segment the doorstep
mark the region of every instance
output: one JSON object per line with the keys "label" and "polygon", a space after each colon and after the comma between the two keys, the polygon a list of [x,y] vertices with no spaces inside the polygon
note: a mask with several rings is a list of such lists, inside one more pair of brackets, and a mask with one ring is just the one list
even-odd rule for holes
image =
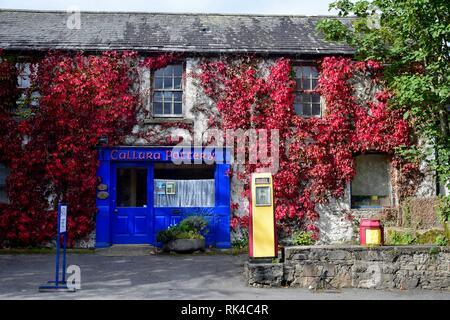
{"label": "doorstep", "polygon": [[148,256],[157,254],[159,251],[159,249],[153,246],[145,244],[141,244],[137,245],[135,243],[131,245],[113,245],[109,247],[105,248],[101,248],[95,249],[95,253],[99,255],[106,256]]}

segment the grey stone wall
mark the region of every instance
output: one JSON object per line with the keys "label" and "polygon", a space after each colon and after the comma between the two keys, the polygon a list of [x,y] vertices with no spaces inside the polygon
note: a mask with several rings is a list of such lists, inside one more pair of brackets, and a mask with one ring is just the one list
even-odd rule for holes
{"label": "grey stone wall", "polygon": [[245,275],[248,285],[259,287],[277,287],[284,286],[310,288],[316,288],[321,275],[326,275],[325,279],[333,288],[405,289],[425,289],[450,290],[450,247],[422,246],[400,246],[367,248],[359,246],[306,246],[302,247],[284,247],[284,259],[279,263],[247,263],[245,267]]}
{"label": "grey stone wall", "polygon": [[[198,57],[186,57],[186,76],[184,87],[183,119],[177,119],[177,121],[185,124],[184,129],[176,126],[164,126],[170,120],[153,119],[151,115],[151,107],[149,103],[150,87],[150,73],[147,69],[141,70],[140,90],[143,94],[144,107],[138,115],[138,124],[133,128],[133,132],[126,138],[126,144],[133,145],[146,145],[150,146],[165,145],[164,138],[170,136],[187,138],[193,133],[198,137],[206,133],[210,127],[209,121],[210,117],[220,117],[217,107],[211,99],[204,94],[196,79],[190,75],[199,71],[199,65],[201,61]],[[320,216],[317,225],[320,231],[320,244],[353,243],[358,240],[358,231],[354,223],[361,218],[367,218],[379,214],[382,210],[355,210],[350,208],[350,188],[347,186],[344,196],[338,199],[331,199],[329,203],[317,205],[317,210]],[[231,180],[231,202],[239,205],[233,214],[239,216],[248,215],[248,202],[242,195],[244,183],[234,175]],[[377,88],[364,74],[356,76],[353,82],[356,97],[362,101],[372,97]],[[418,189],[418,195],[435,193],[435,184],[432,176],[428,175]],[[261,61],[258,71],[261,75],[266,75],[274,60],[268,58]],[[232,240],[245,236],[239,230],[231,235]],[[233,164],[233,171],[238,172],[243,169],[239,164]],[[347,219],[349,215],[355,216],[355,221]],[[190,143],[190,139],[186,139],[186,143]]]}

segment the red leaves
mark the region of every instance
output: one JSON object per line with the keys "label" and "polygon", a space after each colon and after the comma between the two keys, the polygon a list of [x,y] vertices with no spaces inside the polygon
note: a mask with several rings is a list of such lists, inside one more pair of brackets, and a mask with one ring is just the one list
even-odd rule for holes
{"label": "red leaves", "polygon": [[[55,210],[49,211],[49,196],[53,195],[69,204],[69,233],[70,241],[84,237],[92,230],[96,207],[96,173],[98,162],[95,148],[100,137],[107,136],[111,144],[118,144],[125,133],[130,131],[135,121],[135,110],[137,101],[134,93],[130,91],[133,72],[129,59],[137,57],[135,53],[106,53],[97,56],[93,55],[51,53],[39,62],[39,69],[34,80],[41,95],[39,106],[34,116],[9,129],[19,137],[26,132],[29,142],[23,148],[13,148],[14,144],[20,146],[21,142],[10,142],[5,156],[9,163],[11,170],[8,185],[11,204],[0,212],[0,221],[8,221],[0,226],[0,240],[8,239],[11,245],[29,245],[47,241],[55,235]],[[1,132],[0,140],[5,137],[5,133]]]}
{"label": "red leaves", "polygon": [[[353,95],[353,89],[349,81],[356,71],[377,76],[381,71],[381,67],[376,61],[354,62],[347,58],[335,57],[328,57],[322,60],[318,91],[326,101],[326,114],[321,118],[301,118],[294,115],[293,104],[294,99],[293,88],[295,84],[290,77],[291,66],[289,60],[280,58],[271,69],[267,77],[258,76],[257,62],[251,59],[241,59],[239,63],[218,61],[203,63],[201,67],[202,72],[198,77],[205,93],[215,101],[222,118],[223,129],[278,129],[280,133],[280,169],[274,177],[274,197],[276,202],[275,213],[277,220],[288,229],[289,220],[305,219],[303,228],[313,232],[317,237],[318,229],[313,223],[318,217],[315,204],[327,202],[330,197],[338,198],[343,195],[345,185],[353,178],[355,171],[353,154],[370,150],[391,153],[397,145],[409,144],[409,127],[397,112],[388,110],[389,93],[381,90],[376,95],[377,102],[366,102],[370,109],[357,104]],[[244,196],[249,197],[248,184],[248,177],[258,166],[245,164],[245,174],[238,173],[238,179],[246,181]],[[232,227],[240,222],[240,218],[232,217]]]}
{"label": "red leaves", "polygon": [[141,62],[141,66],[147,67],[147,68],[155,70],[158,69],[165,67],[170,64],[174,63],[178,61],[182,58],[182,54],[180,53],[167,53],[169,54],[156,55],[158,56],[151,57],[147,57]]}

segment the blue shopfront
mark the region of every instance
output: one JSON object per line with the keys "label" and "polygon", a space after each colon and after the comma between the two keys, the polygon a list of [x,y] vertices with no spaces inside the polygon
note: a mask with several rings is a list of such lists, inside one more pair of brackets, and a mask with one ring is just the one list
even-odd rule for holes
{"label": "blue shopfront", "polygon": [[114,147],[114,148],[99,148],[99,158],[100,162],[98,172],[99,182],[97,190],[96,247],[105,247],[115,244],[149,244],[158,246],[156,239],[158,231],[165,229],[190,215],[202,215],[208,222],[208,232],[205,237],[206,245],[221,248],[230,248],[230,204],[229,153],[227,149],[199,148],[149,147]]}

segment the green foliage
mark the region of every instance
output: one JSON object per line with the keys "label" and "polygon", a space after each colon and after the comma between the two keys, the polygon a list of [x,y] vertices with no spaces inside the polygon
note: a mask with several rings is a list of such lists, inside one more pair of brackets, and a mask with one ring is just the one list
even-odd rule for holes
{"label": "green foliage", "polygon": [[204,235],[208,232],[206,228],[208,223],[204,218],[196,216],[191,216],[184,219],[176,225],[170,226],[168,229],[160,231],[157,236],[157,241],[166,244],[172,240],[181,239],[204,239]]}
{"label": "green foliage", "polygon": [[249,239],[248,238],[248,229],[242,228],[241,231],[242,232],[241,237],[240,237],[233,239],[231,244],[234,251],[243,252],[241,251],[248,250]]}
{"label": "green foliage", "polygon": [[208,223],[204,218],[197,216],[189,216],[181,221],[178,226],[180,230],[185,231],[187,232],[192,231],[202,234],[206,234],[207,233],[207,229],[206,228],[208,224]]}
{"label": "green foliage", "polygon": [[449,244],[449,239],[446,237],[442,235],[439,235],[435,240],[435,244],[439,246],[448,246]]}
{"label": "green foliage", "polygon": [[449,185],[450,167],[450,126],[447,108],[450,103],[450,49],[450,13],[448,0],[359,0],[355,1],[345,0],[337,0],[330,5],[330,9],[336,9],[341,17],[355,16],[353,20],[324,19],[316,27],[325,34],[325,38],[330,41],[343,41],[355,49],[355,57],[360,60],[372,59],[381,62],[385,65],[384,75],[385,85],[394,94],[390,100],[390,106],[404,111],[404,118],[410,121],[419,133],[433,143],[433,147],[436,151],[436,159],[429,160],[438,173],[442,183]]}
{"label": "green foliage", "polygon": [[248,238],[244,237],[241,238],[232,240],[232,248],[238,249],[242,250],[248,248]]}
{"label": "green foliage", "polygon": [[388,238],[388,244],[393,245],[406,245],[413,244],[415,240],[415,238],[411,233],[407,232],[403,233],[394,231],[390,236],[390,238]]}
{"label": "green foliage", "polygon": [[292,236],[292,241],[293,245],[313,245],[315,242],[314,238],[313,240],[313,235],[311,232],[301,231],[297,231],[299,232],[294,232]]}
{"label": "green foliage", "polygon": [[439,204],[437,208],[437,212],[438,216],[443,223],[450,221],[450,196],[440,196],[439,199]]}
{"label": "green foliage", "polygon": [[388,230],[386,236],[386,241],[385,241],[387,245],[408,245],[415,244],[413,245],[435,244],[444,246],[448,244],[448,239],[444,231],[439,229],[430,229],[425,232],[420,232],[409,229],[404,230],[398,229],[400,230]]}

